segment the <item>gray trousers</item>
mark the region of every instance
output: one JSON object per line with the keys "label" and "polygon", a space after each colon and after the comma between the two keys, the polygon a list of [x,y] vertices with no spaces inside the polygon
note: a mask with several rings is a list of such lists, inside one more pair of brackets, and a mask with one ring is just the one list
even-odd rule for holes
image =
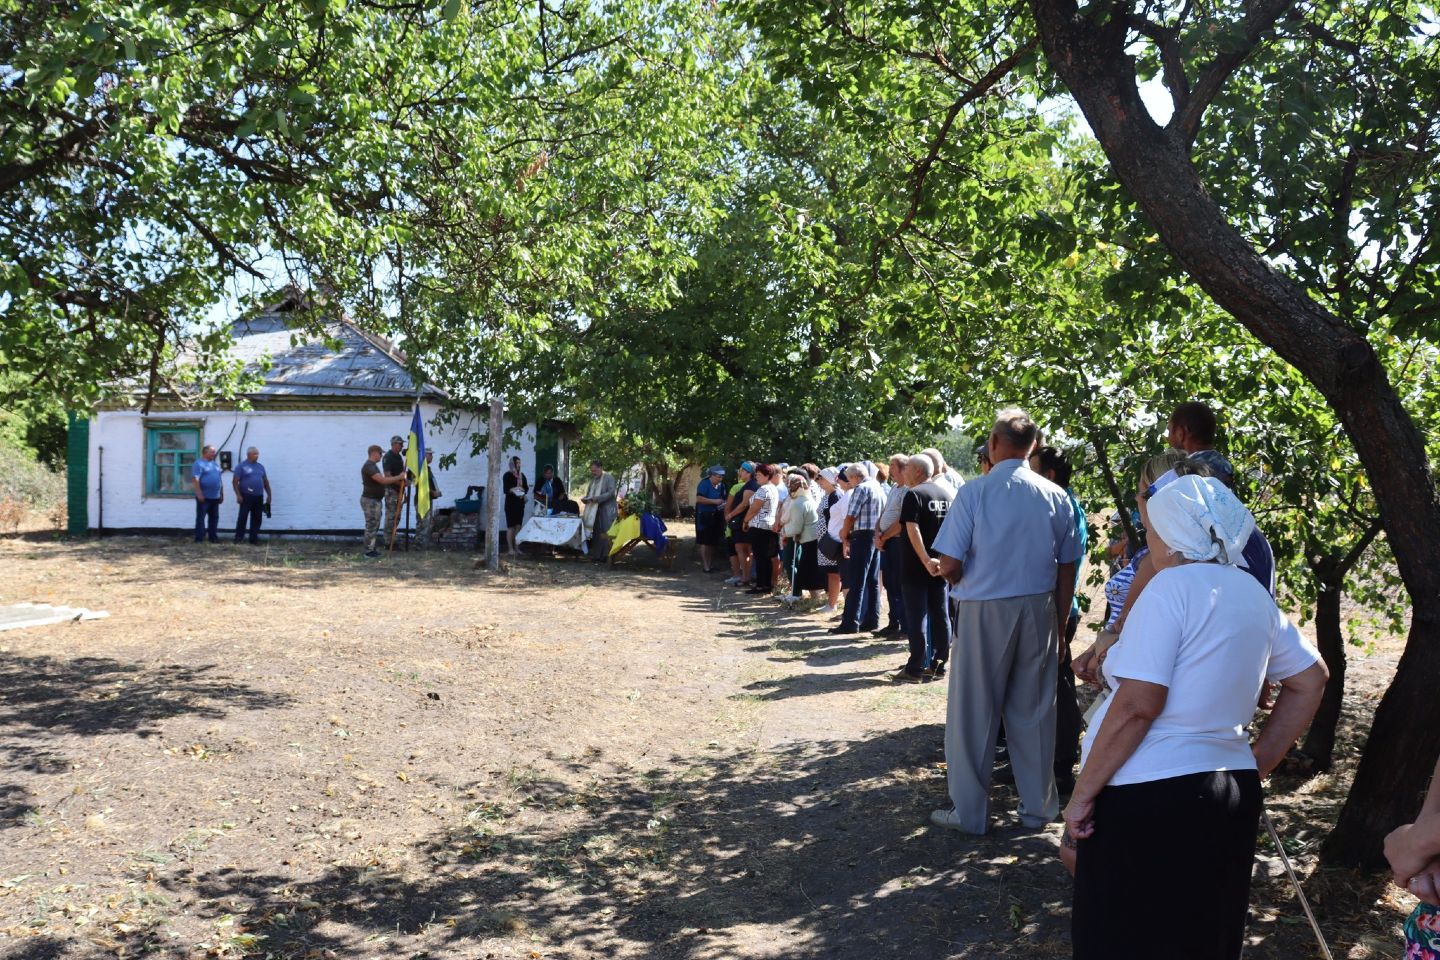
{"label": "gray trousers", "polygon": [[997,735],[1003,716],[1008,749],[1020,802],[1019,815],[1026,826],[1037,827],[1054,819],[1060,810],[1053,770],[1058,662],[1058,635],[1052,593],[995,600],[960,602],[953,624],[945,742],[948,788],[963,831],[983,835],[989,827],[989,795]]}

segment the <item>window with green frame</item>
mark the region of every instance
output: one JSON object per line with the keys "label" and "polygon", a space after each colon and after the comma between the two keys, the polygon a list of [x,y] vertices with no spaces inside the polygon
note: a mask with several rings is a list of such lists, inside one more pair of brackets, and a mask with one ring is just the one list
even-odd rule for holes
{"label": "window with green frame", "polygon": [[155,422],[146,424],[146,496],[193,496],[191,473],[194,462],[199,457],[202,444],[202,425],[198,423],[176,422]]}

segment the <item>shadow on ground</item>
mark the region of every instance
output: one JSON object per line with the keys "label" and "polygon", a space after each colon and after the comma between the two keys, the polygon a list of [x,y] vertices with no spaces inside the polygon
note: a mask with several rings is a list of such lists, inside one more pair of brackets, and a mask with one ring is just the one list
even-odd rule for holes
{"label": "shadow on ground", "polygon": [[[940,788],[936,765],[942,730],[931,724],[857,742],[807,743],[755,754],[685,760],[656,771],[585,783],[535,778],[501,798],[474,803],[447,829],[427,839],[416,850],[431,867],[420,877],[377,866],[343,866],[308,881],[274,872],[231,869],[159,879],[174,894],[195,895],[201,913],[245,913],[265,952],[278,957],[353,955],[377,935],[391,937],[390,950],[414,954],[539,933],[550,956],[637,956],[679,959],[769,955],[777,947],[788,957],[872,958],[879,956],[1063,956],[1067,886],[1048,834],[1007,829],[985,839],[963,838],[922,826]],[[167,955],[175,946],[157,937],[135,947]]]}

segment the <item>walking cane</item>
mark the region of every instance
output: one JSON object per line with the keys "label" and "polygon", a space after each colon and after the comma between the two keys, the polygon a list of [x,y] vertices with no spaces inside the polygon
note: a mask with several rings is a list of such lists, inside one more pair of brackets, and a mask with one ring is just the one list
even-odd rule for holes
{"label": "walking cane", "polygon": [[1307,918],[1316,937],[1322,953],[1326,960],[1335,960],[1315,917],[1276,830],[1267,811],[1262,811],[1262,816],[1271,841],[1278,852],[1285,870],[1301,904]]}

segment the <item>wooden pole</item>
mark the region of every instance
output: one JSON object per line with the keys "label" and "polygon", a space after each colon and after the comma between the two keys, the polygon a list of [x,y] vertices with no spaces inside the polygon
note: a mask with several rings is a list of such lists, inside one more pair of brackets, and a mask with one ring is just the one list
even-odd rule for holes
{"label": "wooden pole", "polygon": [[503,521],[503,492],[500,488],[502,479],[501,462],[503,447],[504,402],[502,396],[492,396],[490,401],[488,435],[488,473],[485,508],[487,513],[485,555],[486,569],[500,571],[499,539]]}

